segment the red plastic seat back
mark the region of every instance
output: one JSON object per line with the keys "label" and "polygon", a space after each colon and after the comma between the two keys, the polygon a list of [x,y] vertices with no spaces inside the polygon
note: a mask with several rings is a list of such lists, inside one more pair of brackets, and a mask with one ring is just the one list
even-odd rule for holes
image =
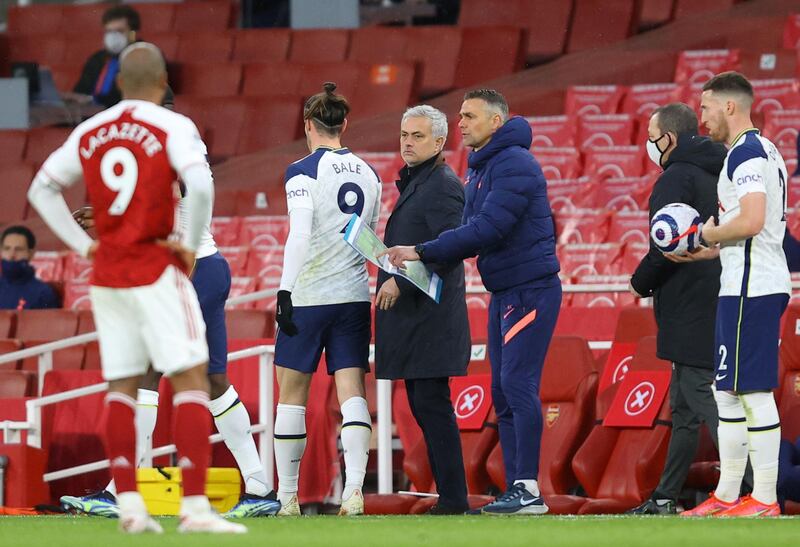
{"label": "red plastic seat back", "polygon": [[266,338],[274,336],[274,316],[268,312],[261,310],[246,310],[226,310],[226,326],[229,339],[243,339]]}
{"label": "red plastic seat back", "polygon": [[282,62],[286,60],[288,55],[291,37],[291,31],[287,29],[244,29],[236,32],[234,48],[232,57],[234,61],[245,62]]}
{"label": "red plastic seat back", "polygon": [[614,336],[614,341],[621,342],[637,342],[642,338],[648,336],[655,336],[657,332],[657,327],[655,322],[653,310],[651,308],[637,307],[623,309],[620,314]]}
{"label": "red plastic seat back", "polygon": [[15,337],[23,342],[31,340],[55,340],[70,337],[76,334],[78,326],[78,315],[70,310],[51,309],[49,310],[25,310],[18,312],[17,325]]}

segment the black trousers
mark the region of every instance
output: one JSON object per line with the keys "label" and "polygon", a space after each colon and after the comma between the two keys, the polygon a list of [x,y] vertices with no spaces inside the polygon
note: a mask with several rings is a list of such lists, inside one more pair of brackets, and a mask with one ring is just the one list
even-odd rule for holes
{"label": "black trousers", "polygon": [[427,447],[429,462],[439,495],[439,505],[456,510],[468,510],[467,490],[459,430],[450,398],[449,377],[440,378],[404,380],[411,410],[422,431]]}
{"label": "black trousers", "polygon": [[714,370],[699,368],[673,363],[670,390],[670,404],[672,416],[672,431],[665,466],[658,486],[653,494],[653,499],[669,499],[676,500],[682,489],[697,450],[701,422],[706,424],[716,446],[718,446],[717,432],[718,426],[718,411],[711,387],[714,377]]}

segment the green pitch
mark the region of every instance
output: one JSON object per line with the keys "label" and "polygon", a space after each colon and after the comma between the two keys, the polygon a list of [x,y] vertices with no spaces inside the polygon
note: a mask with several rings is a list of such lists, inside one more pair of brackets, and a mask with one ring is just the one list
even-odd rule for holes
{"label": "green pitch", "polygon": [[800,540],[800,518],[783,518],[751,520],[686,520],[675,517],[441,517],[364,517],[348,519],[334,517],[268,518],[243,520],[251,529],[245,536],[184,536],[176,533],[177,519],[161,519],[165,535],[127,536],[116,531],[116,521],[95,517],[54,517],[0,517],[0,547],[41,546],[45,547],[212,546],[304,547],[309,546],[333,547],[414,546],[432,545],[444,547],[530,546],[534,545],[645,546],[665,545],[671,547],[761,545],[772,547],[783,545],[797,545]]}

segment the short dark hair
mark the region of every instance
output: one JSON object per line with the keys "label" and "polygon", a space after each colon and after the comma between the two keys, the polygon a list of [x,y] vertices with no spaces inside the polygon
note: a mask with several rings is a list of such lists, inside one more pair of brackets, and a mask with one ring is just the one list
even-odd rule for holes
{"label": "short dark hair", "polygon": [[752,100],[754,97],[754,91],[752,85],[744,75],[735,71],[727,71],[716,75],[704,84],[702,90],[715,92],[744,94]]}
{"label": "short dark hair", "polygon": [[660,107],[653,112],[653,116],[657,115],[657,125],[663,133],[674,133],[676,136],[687,135],[693,136],[698,134],[698,121],[696,113],[691,107],[684,103],[678,102],[665,105]]}
{"label": "short dark hair", "polygon": [[7,228],[2,232],[2,236],[0,238],[0,244],[3,243],[8,235],[21,235],[25,237],[29,249],[35,249],[36,245],[36,239],[32,231],[27,227],[20,225],[14,225]]}
{"label": "short dark hair", "polygon": [[132,7],[125,5],[111,7],[104,12],[102,18],[102,24],[104,25],[111,21],[122,19],[126,19],[127,22],[130,29],[134,31],[139,31],[141,26],[141,21],[139,13]]}
{"label": "short dark hair", "polygon": [[471,99],[479,99],[483,100],[491,107],[499,112],[504,121],[508,118],[509,114],[508,104],[504,96],[499,92],[493,89],[477,89],[466,92],[463,99],[465,101]]}
{"label": "short dark hair", "polygon": [[312,96],[307,100],[304,106],[303,117],[304,120],[311,120],[314,124],[317,130],[330,136],[337,136],[341,133],[346,116],[350,113],[350,108],[349,104],[344,96],[334,93],[337,87],[335,83],[326,81],[323,85],[323,91]]}

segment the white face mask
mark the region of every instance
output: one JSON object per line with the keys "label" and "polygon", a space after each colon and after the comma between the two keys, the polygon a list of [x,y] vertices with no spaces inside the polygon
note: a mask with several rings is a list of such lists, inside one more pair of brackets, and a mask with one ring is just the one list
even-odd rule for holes
{"label": "white face mask", "polygon": [[105,32],[104,39],[104,44],[107,51],[115,56],[121,53],[128,44],[128,40],[126,34],[118,31]]}
{"label": "white face mask", "polygon": [[671,138],[668,133],[662,134],[662,136],[655,140],[648,140],[646,144],[646,148],[648,155],[652,162],[656,164],[657,166],[662,167],[662,158],[664,153],[658,148],[657,143],[666,136],[669,141],[667,147],[671,146]]}

